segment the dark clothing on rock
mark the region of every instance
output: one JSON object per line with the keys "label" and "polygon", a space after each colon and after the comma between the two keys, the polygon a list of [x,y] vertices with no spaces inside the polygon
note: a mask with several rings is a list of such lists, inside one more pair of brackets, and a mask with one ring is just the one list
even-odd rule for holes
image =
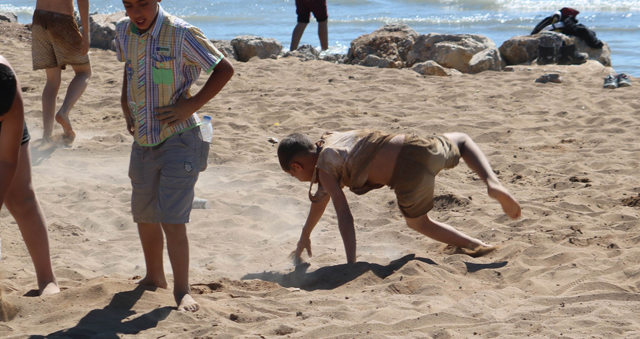
{"label": "dark clothing on rock", "polygon": [[545,30],[553,30],[568,35],[575,36],[583,40],[590,48],[602,48],[603,44],[596,36],[596,33],[585,26],[577,22],[576,15],[580,12],[569,8],[564,8],[555,13],[551,16],[547,17],[537,24],[533,31],[530,34],[533,35]]}

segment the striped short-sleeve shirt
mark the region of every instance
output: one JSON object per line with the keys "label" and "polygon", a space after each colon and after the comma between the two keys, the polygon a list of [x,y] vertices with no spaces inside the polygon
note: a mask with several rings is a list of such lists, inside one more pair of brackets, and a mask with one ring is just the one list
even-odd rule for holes
{"label": "striped short-sleeve shirt", "polygon": [[223,56],[204,35],[199,29],[178,18],[163,11],[159,4],[156,22],[153,27],[141,34],[127,16],[116,23],[116,45],[117,59],[125,64],[125,71],[128,83],[127,94],[128,106],[135,121],[135,141],[142,146],[156,146],[172,135],[200,125],[200,121],[196,113],[184,122],[173,127],[160,123],[156,116],[155,109],[173,104],[183,95],[190,97],[190,88],[197,80],[203,68],[208,74],[222,60]]}

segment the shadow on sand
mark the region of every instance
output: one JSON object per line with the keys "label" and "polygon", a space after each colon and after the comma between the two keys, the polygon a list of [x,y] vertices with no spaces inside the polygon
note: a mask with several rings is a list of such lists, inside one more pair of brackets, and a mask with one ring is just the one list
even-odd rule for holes
{"label": "shadow on sand", "polygon": [[33,138],[30,142],[30,147],[32,166],[36,166],[40,165],[43,161],[50,158],[56,149],[63,148],[68,148],[72,147],[61,138],[59,137],[55,138],[48,142],[41,139],[33,141]]}
{"label": "shadow on sand", "polygon": [[156,289],[143,286],[137,286],[134,290],[116,293],[109,304],[102,309],[92,310],[79,321],[77,325],[71,328],[55,332],[45,336],[35,335],[28,337],[31,339],[54,338],[70,338],[77,339],[94,338],[98,337],[102,339],[119,339],[123,334],[132,335],[139,334],[148,329],[156,327],[159,322],[167,318],[174,308],[168,306],[156,309],[148,313],[138,316],[131,320],[126,321],[124,320],[137,314],[131,309],[141,297],[146,290],[152,291]]}
{"label": "shadow on sand", "polygon": [[[410,254],[391,262],[385,266],[373,263],[359,262],[352,264],[346,264],[322,267],[312,272],[306,272],[310,266],[309,262],[297,265],[294,271],[286,274],[275,272],[271,272],[253,273],[243,276],[242,280],[258,279],[265,281],[274,282],[284,287],[293,287],[302,289],[307,291],[322,290],[329,290],[334,289],[354,280],[365,273],[370,271],[379,277],[383,279],[391,275],[409,262],[414,260],[423,262],[432,265],[438,265],[430,259],[417,257],[413,254]],[[469,263],[465,262],[468,272],[475,272],[484,269],[494,269],[506,266],[507,262],[484,264]]]}

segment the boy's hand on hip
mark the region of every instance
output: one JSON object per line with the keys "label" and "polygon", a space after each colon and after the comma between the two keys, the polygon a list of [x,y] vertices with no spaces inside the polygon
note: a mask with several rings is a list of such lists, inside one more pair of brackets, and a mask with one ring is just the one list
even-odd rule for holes
{"label": "boy's hand on hip", "polygon": [[135,123],[131,117],[125,117],[125,118],[127,125],[127,129],[130,134],[130,135],[135,136]]}
{"label": "boy's hand on hip", "polygon": [[167,106],[154,109],[159,121],[163,124],[167,124],[168,126],[172,127],[179,124],[184,122],[196,112],[197,108],[192,104],[191,100],[184,95],[181,95],[179,99],[172,105]]}

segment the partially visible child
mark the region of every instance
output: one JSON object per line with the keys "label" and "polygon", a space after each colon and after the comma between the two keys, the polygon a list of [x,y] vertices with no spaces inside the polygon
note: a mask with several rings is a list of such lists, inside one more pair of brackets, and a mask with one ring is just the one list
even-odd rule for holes
{"label": "partially visible child", "polygon": [[292,34],[292,40],[290,48],[291,51],[297,50],[300,41],[307,26],[310,21],[310,15],[313,14],[318,24],[318,34],[322,50],[328,50],[328,16],[326,0],[296,0],[297,24]]}
{"label": "partially visible child", "polygon": [[[56,121],[62,126],[64,133],[63,137],[68,144],[75,140],[75,133],[72,128],[69,116],[71,110],[84,92],[89,82],[91,75],[91,66],[88,54],[90,43],[89,16],[89,0],[77,0],[83,31],[81,35],[75,20],[73,0],[37,0],[32,23],[32,56],[33,70],[45,69],[47,81],[42,94],[43,126],[43,140],[50,140],[53,130],[54,115]],[[69,85],[62,105],[56,114],[57,95],[61,84],[61,72],[70,64],[76,74]]]}
{"label": "partially visible child", "polygon": [[[328,202],[332,200],[337,214],[338,224],[345,248],[348,263],[356,263],[356,239],[353,217],[342,188],[346,186],[359,195],[386,185],[395,191],[399,207],[409,227],[435,240],[451,245],[456,253],[463,253],[473,256],[480,256],[493,251],[495,247],[464,234],[448,225],[431,219],[427,214],[433,207],[435,176],[443,169],[456,167],[461,156],[470,168],[480,177],[487,186],[489,196],[499,201],[506,215],[514,219],[520,217],[521,210],[518,202],[500,183],[481,150],[469,136],[463,133],[447,133],[442,136],[423,138],[412,135],[398,135],[366,130],[356,130],[342,133],[326,132],[316,144],[302,134],[292,134],[283,139],[278,148],[279,161],[283,170],[300,181],[311,182],[309,197],[312,202],[309,214],[296,249],[293,254],[296,261],[301,262],[301,254],[306,248],[308,256],[312,256],[310,234],[324,212]],[[316,183],[317,190],[312,192]]]}
{"label": "partially visible child", "polygon": [[[200,171],[206,168],[209,145],[203,141],[199,126],[200,122],[196,112],[217,94],[235,73],[233,67],[202,33],[199,29],[165,12],[159,4],[160,0],[122,0],[128,16],[116,24],[117,59],[125,63],[121,103],[128,131],[134,138],[130,160],[129,175],[133,186],[131,204],[133,219],[137,224],[144,254],[147,272],[139,284],[168,288],[163,267],[163,232],[166,237],[168,253],[174,276],[174,295],[179,311],[197,311],[199,307],[190,294],[189,277],[189,247],[186,229],[194,196],[194,187]],[[198,79],[202,69],[211,74],[204,85],[197,94],[191,95],[190,88]]]}
{"label": "partially visible child", "polygon": [[10,64],[4,57],[0,55],[0,112],[0,209],[5,205],[17,223],[35,267],[39,292],[42,297],[60,292],[52,267],[50,258],[48,232],[44,215],[34,191],[31,179],[31,158],[29,146],[30,137],[24,119],[24,109],[20,84]]}

